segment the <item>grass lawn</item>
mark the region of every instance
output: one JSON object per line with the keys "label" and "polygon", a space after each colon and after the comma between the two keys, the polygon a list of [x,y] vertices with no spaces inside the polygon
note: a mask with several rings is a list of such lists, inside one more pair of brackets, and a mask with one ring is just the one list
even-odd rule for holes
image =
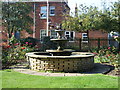
{"label": "grass lawn", "polygon": [[41,76],[29,75],[16,72],[12,70],[4,70],[0,71],[1,73],[2,71],[2,88],[118,88],[118,77],[108,76],[103,75],[99,74],[84,76],[76,76],[72,77],[74,76],[68,77],[55,77]]}

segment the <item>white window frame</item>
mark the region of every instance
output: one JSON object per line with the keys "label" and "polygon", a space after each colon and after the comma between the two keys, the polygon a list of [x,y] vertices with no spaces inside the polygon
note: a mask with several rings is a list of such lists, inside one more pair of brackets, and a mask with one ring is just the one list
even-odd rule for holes
{"label": "white window frame", "polygon": [[[70,37],[68,38],[72,38],[70,36],[71,36],[71,32],[73,32],[73,39],[72,37],[73,40],[70,39],[69,42],[74,42],[75,34],[75,32],[73,31],[65,31],[65,35],[66,37],[67,35]],[[68,32],[70,34],[66,34]]]}
{"label": "white window frame", "polygon": [[[47,6],[41,6],[40,9],[40,18],[42,19],[46,19],[47,17]],[[46,16],[44,18],[43,14],[44,15]],[[41,15],[42,13],[43,15]],[[44,12],[45,12],[46,13],[44,13]]]}
{"label": "white window frame", "polygon": [[[82,33],[82,42],[84,43],[88,43],[88,40],[84,41],[86,40],[83,39],[87,37],[88,39],[88,37],[87,33]],[[84,34],[85,34],[85,35],[84,36]]]}
{"label": "white window frame", "polygon": [[[57,38],[57,32],[54,30],[50,30],[50,38],[54,38],[52,39]],[[51,32],[54,31],[54,34]]]}
{"label": "white window frame", "polygon": [[[42,42],[43,37],[47,36],[46,35],[46,30],[45,29],[41,29],[40,32],[40,39]],[[44,34],[41,32],[45,31]],[[42,34],[43,34],[43,35],[42,36]]]}
{"label": "white window frame", "polygon": [[[49,13],[50,11],[50,16],[55,16],[55,6],[50,6],[50,10]],[[51,14],[51,10],[54,10],[54,14]]]}

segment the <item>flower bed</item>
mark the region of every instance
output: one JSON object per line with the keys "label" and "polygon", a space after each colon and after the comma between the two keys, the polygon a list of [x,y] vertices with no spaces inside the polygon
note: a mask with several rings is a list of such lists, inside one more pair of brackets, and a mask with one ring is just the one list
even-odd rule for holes
{"label": "flower bed", "polygon": [[115,47],[107,47],[109,48],[104,48],[97,51],[99,52],[94,52],[95,55],[96,53],[95,61],[99,63],[106,63],[110,65],[115,66],[115,69],[120,69],[117,67],[119,67],[119,63],[117,62],[119,62],[120,52],[119,53]]}
{"label": "flower bed", "polygon": [[25,58],[25,54],[28,52],[32,51],[36,48],[32,46],[34,44],[30,42],[26,42],[22,43],[19,41],[21,40],[15,39],[14,35],[10,38],[9,43],[7,43],[7,44],[2,46],[2,68],[10,68],[8,67],[19,62],[27,60]]}

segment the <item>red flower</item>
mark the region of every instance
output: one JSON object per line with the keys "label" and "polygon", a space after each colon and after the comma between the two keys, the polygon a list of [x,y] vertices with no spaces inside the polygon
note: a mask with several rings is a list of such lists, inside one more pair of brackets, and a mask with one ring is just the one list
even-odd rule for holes
{"label": "red flower", "polygon": [[96,54],[99,54],[94,52],[93,54],[98,55]]}
{"label": "red flower", "polygon": [[32,45],[32,43],[29,43],[29,45]]}
{"label": "red flower", "polygon": [[108,47],[108,49],[111,49],[111,47]]}
{"label": "red flower", "polygon": [[109,54],[107,55],[105,56],[108,57],[111,55]]}
{"label": "red flower", "polygon": [[39,48],[39,46],[35,46],[35,48]]}
{"label": "red flower", "polygon": [[2,46],[2,43],[0,43],[0,46]]}
{"label": "red flower", "polygon": [[11,48],[10,44],[9,46],[8,44],[7,48]]}
{"label": "red flower", "polygon": [[23,49],[25,49],[25,47],[20,48]]}

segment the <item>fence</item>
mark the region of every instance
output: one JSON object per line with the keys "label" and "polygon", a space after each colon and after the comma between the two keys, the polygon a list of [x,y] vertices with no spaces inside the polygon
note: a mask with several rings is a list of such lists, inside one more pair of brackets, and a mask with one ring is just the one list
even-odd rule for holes
{"label": "fence", "polygon": [[120,49],[120,44],[113,39],[108,39],[102,38],[92,39],[90,38],[84,41],[82,40],[84,39],[78,38],[80,39],[76,39],[72,42],[68,42],[67,44],[67,48],[71,48],[79,51],[88,51],[94,49],[92,48],[96,48],[100,49],[102,47],[114,46],[119,49]]}

